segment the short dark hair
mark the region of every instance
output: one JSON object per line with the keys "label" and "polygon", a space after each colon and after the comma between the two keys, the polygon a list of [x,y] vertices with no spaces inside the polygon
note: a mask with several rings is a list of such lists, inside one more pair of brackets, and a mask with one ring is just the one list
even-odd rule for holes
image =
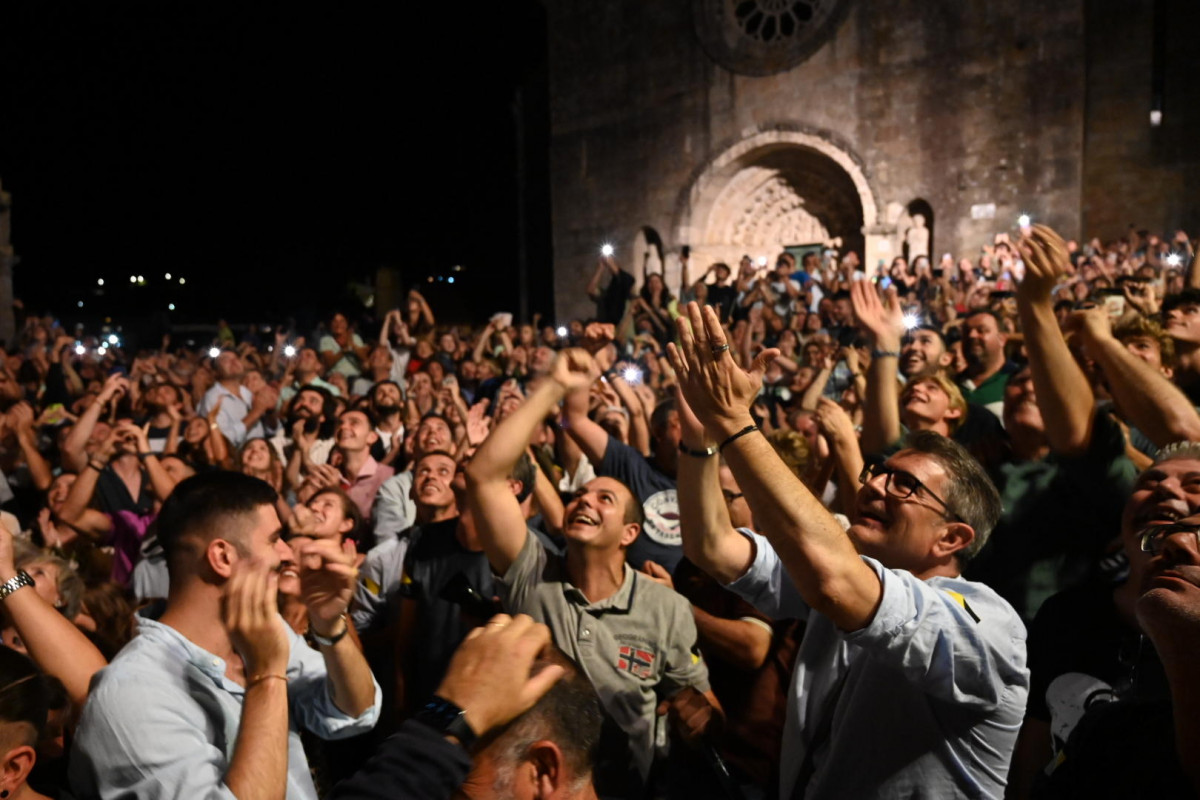
{"label": "short dark hair", "polygon": [[605,721],[605,714],[598,696],[590,681],[566,655],[551,647],[551,652],[533,665],[535,673],[552,664],[563,666],[567,672],[531,709],[520,716],[497,736],[499,757],[510,764],[522,762],[533,742],[545,739],[554,742],[560,749],[574,777],[581,778],[591,774],[598,758]]}
{"label": "short dark hair", "polygon": [[935,334],[940,341],[944,349],[948,349],[945,335],[940,328],[934,325],[926,324],[920,324],[909,331],[909,335],[904,336],[906,342],[911,340],[911,335],[919,331],[926,331]]}
{"label": "short dark hair", "polygon": [[990,308],[979,308],[977,309],[969,310],[963,317],[964,324],[971,318],[981,315],[986,315],[992,318],[996,325],[998,330],[1004,331],[1002,317]]}
{"label": "short dark hair", "polygon": [[623,482],[621,483],[628,495],[628,501],[626,506],[625,515],[623,520],[624,524],[637,524],[641,530],[645,528],[645,514],[642,502],[629,486]]}
{"label": "short dark hair", "polygon": [[243,518],[254,513],[261,506],[273,506],[278,498],[276,491],[264,481],[238,472],[222,470],[194,475],[180,482],[166,499],[156,520],[159,542],[167,556],[169,570],[183,549],[183,542],[187,537],[200,536],[207,540],[229,532],[233,518]]}
{"label": "short dark hair", "polygon": [[1163,300],[1161,311],[1163,318],[1172,310],[1181,305],[1187,304],[1200,306],[1200,289],[1189,287],[1178,293],[1167,295]]}
{"label": "short dark hair", "polygon": [[374,430],[378,424],[378,420],[369,408],[359,407],[349,407],[343,411],[339,417],[344,416],[349,413],[360,413],[365,417],[371,430]]}
{"label": "short dark hair", "polygon": [[47,679],[27,656],[6,647],[0,647],[0,722],[23,724],[24,729],[21,739],[23,745],[35,746],[42,736],[52,704],[51,699],[52,691]]}
{"label": "short dark hair", "polygon": [[324,495],[332,495],[338,498],[342,506],[343,516],[353,522],[352,528],[343,537],[359,542],[363,531],[364,517],[360,508],[342,488],[333,486],[327,486],[317,491],[309,498],[310,502],[317,497]]}
{"label": "short dark hair", "polygon": [[930,455],[941,465],[949,481],[945,501],[950,510],[974,529],[975,538],[969,545],[954,553],[961,568],[979,553],[1002,514],[1001,498],[995,486],[980,463],[964,448],[953,440],[931,431],[918,431],[908,434],[902,448]]}

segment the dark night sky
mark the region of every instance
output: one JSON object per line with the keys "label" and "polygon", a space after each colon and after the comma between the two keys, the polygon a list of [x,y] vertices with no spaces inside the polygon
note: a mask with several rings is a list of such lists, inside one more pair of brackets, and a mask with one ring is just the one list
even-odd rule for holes
{"label": "dark night sky", "polygon": [[[500,307],[516,308],[517,197],[513,114],[510,105],[516,86],[526,87],[532,266],[535,308],[548,305],[549,260],[544,16],[536,0],[509,3],[459,6],[403,4],[400,11],[260,6],[256,4],[80,4],[68,12],[53,4],[22,2],[0,5],[0,179],[13,196],[13,244],[22,260],[16,270],[16,291],[29,305],[76,318],[76,300],[85,299],[84,315],[109,310],[122,317],[177,302],[176,319],[205,322],[219,315],[246,321],[326,309],[344,293],[345,284],[383,264],[396,266],[413,282],[462,262],[468,269],[455,286],[433,290],[434,308],[465,308],[477,316]],[[165,287],[164,272],[187,276],[187,287]],[[129,275],[145,274],[151,285],[134,290]],[[97,276],[106,278],[106,296],[94,297]]]}

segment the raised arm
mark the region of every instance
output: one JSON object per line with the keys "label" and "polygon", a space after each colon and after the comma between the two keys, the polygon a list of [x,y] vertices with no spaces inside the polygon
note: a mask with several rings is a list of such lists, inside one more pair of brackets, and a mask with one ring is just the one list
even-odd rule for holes
{"label": "raised arm", "polygon": [[862,450],[869,453],[880,453],[901,437],[901,425],[899,415],[898,364],[901,341],[905,327],[897,291],[893,286],[886,290],[885,299],[882,303],[873,285],[867,279],[853,282],[850,292],[855,315],[868,337],[875,355],[871,360],[868,372],[863,421]]}
{"label": "raised arm", "polygon": [[1087,449],[1091,436],[1095,399],[1089,382],[1071,354],[1054,315],[1051,294],[1054,287],[1067,270],[1069,261],[1065,243],[1053,230],[1043,225],[1035,225],[1019,244],[1026,267],[1025,279],[1017,287],[1017,302],[1038,404],[1044,420],[1046,436],[1052,449],[1063,455],[1080,455]]}
{"label": "raised arm", "polygon": [[[77,709],[86,701],[91,677],[107,663],[99,651],[75,625],[41,597],[32,586],[14,591],[0,604],[11,620],[35,664],[46,673],[60,679]],[[0,583],[6,582],[17,575],[14,563],[13,540],[8,530],[0,526]]]}
{"label": "raised arm", "polygon": [[846,631],[859,630],[872,620],[882,595],[882,586],[875,572],[860,558],[845,531],[821,503],[787,467],[764,437],[754,431],[749,408],[761,386],[762,373],[776,351],[770,350],[760,354],[749,372],[738,368],[727,351],[713,353],[726,343],[714,311],[688,304],[690,325],[679,323],[680,348],[674,361],[683,393],[711,438],[724,443],[723,455],[746,496],[757,523],[770,542],[804,601]]}
{"label": "raised arm", "polygon": [[1200,441],[1200,415],[1185,394],[1160,372],[1133,353],[1112,335],[1110,318],[1104,308],[1091,308],[1074,312],[1068,320],[1066,329],[1079,332],[1089,356],[1101,367],[1117,408],[1127,421],[1138,428],[1158,447],[1177,441]]}
{"label": "raised arm", "polygon": [[509,484],[509,477],[534,432],[568,392],[575,391],[587,401],[586,390],[592,379],[592,359],[583,350],[569,349],[560,354],[554,364],[549,380],[542,381],[526,401],[500,423],[485,440],[466,468],[468,503],[479,530],[480,538],[492,569],[499,575],[504,575],[520,553],[528,536],[523,514]]}
{"label": "raised arm", "polygon": [[[597,423],[588,417],[588,393],[584,391],[577,391],[568,394],[565,399],[562,427],[576,443],[596,469],[603,462],[610,435]],[[574,358],[581,359],[586,358],[590,370],[594,370],[594,360],[585,354],[575,354]]]}
{"label": "raised arm", "polygon": [[19,402],[6,413],[8,424],[13,431],[36,488],[43,492],[50,487],[53,477],[50,466],[38,449],[37,434],[34,425],[34,411],[28,403]]}
{"label": "raised arm", "polygon": [[112,374],[105,382],[100,392],[84,412],[68,434],[62,448],[62,454],[66,467],[77,472],[82,471],[88,462],[85,447],[106,404],[120,393],[127,391],[128,381],[120,374]]}
{"label": "raised arm", "polygon": [[[749,539],[734,531],[724,500],[719,478],[720,458],[715,454],[707,456],[680,453],[677,471],[677,488],[683,549],[687,558],[721,583],[730,583],[745,573],[755,556]],[[676,386],[677,409],[681,427],[681,445],[693,453],[702,453],[711,447],[715,448],[717,441],[707,433],[687,404],[687,400]],[[673,361],[679,356],[673,345],[667,345]]]}

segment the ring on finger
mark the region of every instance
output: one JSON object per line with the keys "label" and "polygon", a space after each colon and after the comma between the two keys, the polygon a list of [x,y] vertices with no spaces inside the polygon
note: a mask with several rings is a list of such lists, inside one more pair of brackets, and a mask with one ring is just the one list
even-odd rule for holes
{"label": "ring on finger", "polygon": [[730,350],[730,345],[726,343],[722,345],[712,347],[712,353],[714,356],[718,356],[723,353]]}

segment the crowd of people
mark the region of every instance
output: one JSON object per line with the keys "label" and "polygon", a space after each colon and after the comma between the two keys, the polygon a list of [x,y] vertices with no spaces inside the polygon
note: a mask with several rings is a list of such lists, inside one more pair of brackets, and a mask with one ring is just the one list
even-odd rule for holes
{"label": "crowd of people", "polygon": [[659,272],[636,275],[605,254],[586,288],[596,314],[556,325],[498,313],[481,326],[443,325],[418,291],[376,324],[337,312],[315,330],[239,342],[224,324],[211,346],[126,349],[105,331],[79,337],[50,318],[26,317],[0,371],[0,798],[527,798],[1194,797],[1200,786],[1200,430],[1200,281],[1189,236],[1131,231],[1113,242],[1069,243],[1043,224],[996,236],[975,258],[900,258],[866,268],[855,253],[819,248],[690,273],[686,250],[675,291]]}

